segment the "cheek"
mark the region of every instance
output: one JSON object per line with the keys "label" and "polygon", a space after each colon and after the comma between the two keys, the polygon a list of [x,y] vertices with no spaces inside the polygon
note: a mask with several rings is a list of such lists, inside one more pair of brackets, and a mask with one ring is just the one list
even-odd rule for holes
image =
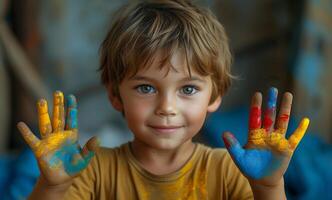
{"label": "cheek", "polygon": [[194,125],[200,126],[203,125],[206,115],[206,110],[191,108],[190,111],[187,112],[186,115],[187,120]]}
{"label": "cheek", "polygon": [[188,103],[185,105],[185,109],[182,113],[184,114],[187,121],[189,123],[194,127],[197,128],[201,128],[205,120],[205,119],[207,112],[208,101],[204,101],[198,102],[197,101],[192,103]]}
{"label": "cheek", "polygon": [[135,101],[126,101],[128,102],[124,102],[123,106],[126,120],[128,124],[129,127],[133,127],[138,125],[144,122],[145,120],[149,115],[151,111],[151,107],[152,107],[151,103],[147,102]]}

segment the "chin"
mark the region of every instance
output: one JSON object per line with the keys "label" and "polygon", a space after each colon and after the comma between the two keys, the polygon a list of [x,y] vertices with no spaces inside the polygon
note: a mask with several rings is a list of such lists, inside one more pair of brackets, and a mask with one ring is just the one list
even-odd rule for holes
{"label": "chin", "polygon": [[182,142],[174,141],[157,141],[150,145],[154,148],[161,150],[173,150],[178,148],[185,143]]}

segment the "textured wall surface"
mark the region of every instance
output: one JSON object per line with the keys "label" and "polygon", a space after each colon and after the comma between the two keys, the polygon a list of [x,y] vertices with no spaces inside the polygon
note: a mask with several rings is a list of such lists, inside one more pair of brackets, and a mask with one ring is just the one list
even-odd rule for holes
{"label": "textured wall surface", "polygon": [[[38,19],[40,34],[42,39],[41,50],[41,65],[42,73],[45,83],[53,90],[61,90],[66,94],[72,93],[77,96],[79,107],[79,118],[80,136],[83,141],[93,135],[99,135],[103,145],[111,146],[115,143],[120,143],[129,138],[129,133],[125,126],[122,116],[117,112],[115,112],[108,101],[106,91],[100,83],[99,73],[97,72],[99,61],[99,47],[110,26],[110,22],[113,12],[127,1],[114,0],[110,1],[104,0],[89,1],[71,0],[50,0],[48,1],[40,1],[40,5]],[[108,137],[109,133],[114,140],[102,140]]]}
{"label": "textured wall surface", "polygon": [[300,51],[296,65],[295,77],[296,79],[296,90],[297,98],[295,99],[296,113],[301,116],[306,115],[310,117],[312,121],[311,125],[311,129],[319,134],[331,143],[332,141],[332,127],[331,123],[332,119],[332,97],[331,88],[332,66],[332,2],[329,0],[325,0],[317,1],[311,0],[307,2],[305,18],[303,21],[302,28],[303,32],[302,34]]}
{"label": "textured wall surface", "polygon": [[2,50],[0,46],[0,111],[0,154],[5,153],[9,136],[9,132],[10,108],[11,104],[10,104],[9,83],[10,85],[8,74],[5,68],[4,57]]}

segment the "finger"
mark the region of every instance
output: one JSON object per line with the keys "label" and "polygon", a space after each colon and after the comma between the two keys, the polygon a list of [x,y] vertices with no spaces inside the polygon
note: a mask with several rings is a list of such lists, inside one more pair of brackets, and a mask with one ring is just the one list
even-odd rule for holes
{"label": "finger", "polygon": [[36,150],[40,143],[40,140],[34,135],[30,129],[25,123],[21,122],[20,121],[17,125],[17,127],[27,144],[28,144],[33,151],[37,151]]}
{"label": "finger", "polygon": [[100,142],[97,137],[93,136],[95,137],[90,138],[85,145],[82,150],[83,157],[84,157],[90,153],[88,152],[96,152],[100,144]]}
{"label": "finger", "polygon": [[53,111],[53,118],[52,122],[53,132],[59,132],[64,130],[64,124],[65,126],[64,119],[64,97],[62,92],[60,91],[56,91],[54,94]]}
{"label": "finger", "polygon": [[245,151],[240,144],[236,138],[229,132],[225,132],[222,137],[226,147],[231,156],[236,164],[239,164],[245,153]]}
{"label": "finger", "polygon": [[67,98],[67,108],[66,125],[66,130],[70,130],[79,128],[78,127],[77,120],[77,104],[76,99],[74,95],[69,95]]}
{"label": "finger", "polygon": [[267,102],[267,106],[265,111],[264,114],[263,126],[265,130],[269,133],[273,131],[274,124],[275,120],[276,112],[276,106],[278,91],[276,88],[272,87],[269,90],[268,98]]}
{"label": "finger", "polygon": [[303,118],[305,119],[302,119],[298,127],[290,137],[288,141],[290,146],[291,150],[295,150],[297,146],[300,142],[304,135],[309,125],[310,121],[308,118]]}
{"label": "finger", "polygon": [[82,151],[82,155],[84,159],[88,161],[89,160],[91,159],[97,150],[100,144],[100,143],[97,137],[93,137],[91,138],[90,138],[83,148]]}
{"label": "finger", "polygon": [[249,118],[249,131],[256,129],[262,128],[261,127],[261,109],[262,99],[262,95],[260,92],[256,92],[253,96],[252,98],[250,111]]}
{"label": "finger", "polygon": [[41,136],[41,138],[43,138],[52,132],[52,129],[49,115],[48,111],[48,107],[47,102],[45,99],[42,99],[38,101],[37,106],[38,113],[39,127],[40,132]]}
{"label": "finger", "polygon": [[277,120],[277,125],[276,127],[281,133],[285,134],[288,126],[290,113],[291,111],[292,101],[293,97],[291,93],[287,92],[283,95],[283,97]]}

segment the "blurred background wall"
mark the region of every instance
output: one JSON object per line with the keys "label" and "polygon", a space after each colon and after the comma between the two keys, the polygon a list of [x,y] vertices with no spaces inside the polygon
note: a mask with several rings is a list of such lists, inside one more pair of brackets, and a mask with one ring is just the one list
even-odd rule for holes
{"label": "blurred background wall", "polygon": [[[110,20],[114,11],[128,1],[118,0],[82,0],[0,0],[1,21],[0,38],[0,152],[4,157],[0,163],[0,169],[7,170],[6,166],[12,166],[16,156],[27,148],[16,128],[17,121],[25,121],[38,134],[37,114],[35,105],[38,98],[45,97],[52,106],[52,91],[61,90],[67,95],[71,93],[78,98],[79,114],[80,142],[84,143],[91,135],[99,135],[104,146],[116,146],[131,139],[132,135],[126,127],[121,115],[110,106],[105,90],[99,81],[98,64],[98,55],[99,47],[110,25]],[[331,45],[332,27],[332,0],[253,0],[249,1],[235,0],[196,0],[195,2],[212,10],[224,26],[229,37],[234,58],[233,71],[239,78],[224,98],[219,113],[233,113],[240,108],[249,106],[251,96],[257,89],[265,93],[270,86],[278,87],[280,93],[291,91],[294,95],[293,117],[309,116],[311,120],[310,131],[330,147],[332,136],[331,124],[332,116],[332,99],[330,90],[332,71]],[[31,190],[33,179],[39,173],[29,174],[32,178],[29,183],[21,182],[21,193],[16,191],[18,186],[12,186],[13,194],[25,195]],[[212,143],[211,139],[203,135],[198,138],[208,144]],[[2,177],[4,183],[10,177],[15,177],[16,171]],[[216,133],[214,137],[219,138],[220,133]]]}

